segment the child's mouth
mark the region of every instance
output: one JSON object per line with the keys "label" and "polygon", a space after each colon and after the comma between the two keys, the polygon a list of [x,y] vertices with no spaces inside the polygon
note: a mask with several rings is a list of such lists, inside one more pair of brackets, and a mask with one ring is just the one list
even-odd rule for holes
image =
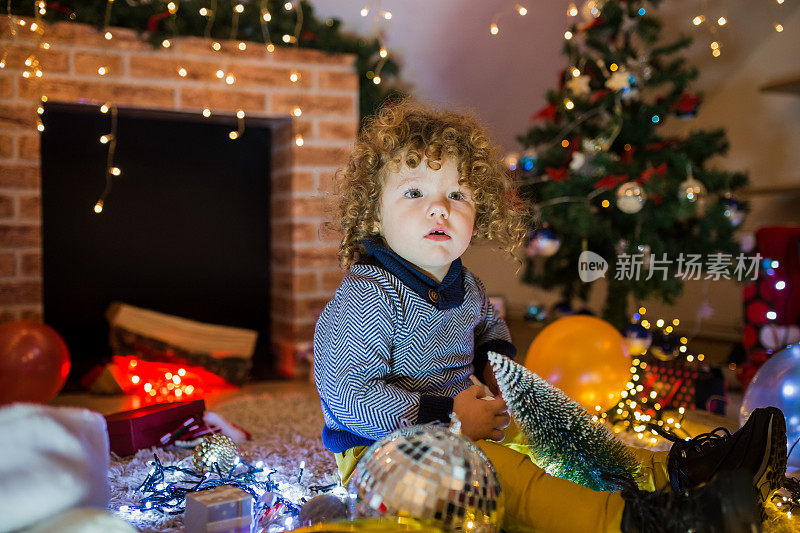
{"label": "child's mouth", "polygon": [[426,238],[431,240],[438,241],[442,241],[449,240],[450,236],[445,233],[446,232],[434,230],[427,235]]}

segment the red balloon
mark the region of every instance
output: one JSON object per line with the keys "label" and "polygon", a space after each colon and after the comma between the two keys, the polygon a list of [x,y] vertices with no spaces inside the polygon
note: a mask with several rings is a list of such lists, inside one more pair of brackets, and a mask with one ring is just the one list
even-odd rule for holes
{"label": "red balloon", "polygon": [[46,403],[53,399],[63,386],[70,369],[70,360],[68,348],[58,333],[49,326],[39,323],[27,321],[17,321],[0,324],[0,405],[18,401],[25,402],[37,402]]}

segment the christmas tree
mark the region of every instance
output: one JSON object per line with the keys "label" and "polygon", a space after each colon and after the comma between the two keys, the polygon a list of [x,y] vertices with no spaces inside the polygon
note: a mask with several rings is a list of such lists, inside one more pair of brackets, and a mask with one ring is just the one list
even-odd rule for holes
{"label": "christmas tree", "polygon": [[[733,262],[739,249],[732,234],[743,218],[744,208],[731,193],[746,184],[746,174],[706,168],[709,158],[725,153],[728,147],[724,130],[694,131],[684,138],[659,136],[659,129],[670,115],[688,119],[696,114],[701,98],[689,92],[689,85],[699,73],[675,54],[692,43],[688,36],[666,44],[658,42],[662,23],[648,12],[657,1],[589,0],[579,9],[571,5],[569,14],[582,21],[573,25],[564,35],[568,67],[560,77],[559,89],[547,92],[548,105],[532,117],[537,124],[518,138],[525,148],[521,156],[508,162],[521,178],[520,194],[535,207],[528,239],[528,258],[524,281],[546,289],[559,289],[566,300],[587,299],[592,285],[579,279],[579,255],[590,250],[608,261],[608,293],[602,317],[621,329],[629,320],[629,294],[640,300],[651,296],[671,304],[682,290],[681,258],[722,254]],[[659,261],[659,274],[650,276],[650,267]],[[544,265],[536,257],[545,256]]]}
{"label": "christmas tree", "polygon": [[584,408],[540,377],[506,357],[490,351],[488,357],[494,371],[500,391],[507,404],[529,447],[532,460],[551,475],[572,481],[598,491],[615,491],[621,489],[620,479],[632,480],[640,468],[639,463],[620,441],[603,425],[589,414]]}

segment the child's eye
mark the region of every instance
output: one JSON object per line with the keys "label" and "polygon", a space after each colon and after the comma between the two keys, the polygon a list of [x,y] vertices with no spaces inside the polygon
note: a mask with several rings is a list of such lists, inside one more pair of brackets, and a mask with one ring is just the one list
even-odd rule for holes
{"label": "child's eye", "polygon": [[422,192],[418,189],[408,189],[404,194],[405,197],[412,198],[418,198],[422,197]]}
{"label": "child's eye", "polygon": [[449,194],[449,197],[454,200],[464,200],[467,198],[466,197],[462,192],[458,191],[454,191]]}

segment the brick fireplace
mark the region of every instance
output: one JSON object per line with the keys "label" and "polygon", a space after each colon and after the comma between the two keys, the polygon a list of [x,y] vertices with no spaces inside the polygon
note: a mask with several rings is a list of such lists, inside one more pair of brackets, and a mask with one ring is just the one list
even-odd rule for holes
{"label": "brick fireplace", "polygon": [[[326,219],[324,195],[334,171],[343,164],[356,134],[358,119],[358,80],[352,55],[278,47],[271,54],[259,43],[247,43],[246,50],[239,50],[239,42],[221,41],[221,51],[213,51],[209,40],[191,37],[177,38],[169,49],[155,49],[131,30],[112,27],[113,40],[107,40],[93,26],[61,22],[45,27],[44,39],[51,47],[43,51],[26,27],[21,27],[12,40],[4,19],[0,39],[0,52],[7,50],[6,68],[0,71],[0,321],[20,319],[42,320],[41,182],[39,142],[36,109],[43,94],[51,102],[113,104],[126,107],[199,113],[206,105],[216,114],[232,114],[240,108],[250,117],[269,118],[274,125],[271,180],[271,295],[273,352],[283,375],[292,375],[295,356],[312,338],[315,318],[342,278],[336,262],[337,235],[322,229]],[[40,81],[22,78],[25,60],[32,54],[38,55],[44,74]],[[218,69],[234,74],[236,81],[230,86],[215,76]],[[295,106],[303,110],[300,118],[292,115]],[[178,76],[179,65],[188,70],[185,77]],[[291,72],[300,74],[297,82],[290,81]],[[109,71],[104,76],[97,73],[101,65]],[[302,147],[295,143],[298,133],[303,139]]]}

